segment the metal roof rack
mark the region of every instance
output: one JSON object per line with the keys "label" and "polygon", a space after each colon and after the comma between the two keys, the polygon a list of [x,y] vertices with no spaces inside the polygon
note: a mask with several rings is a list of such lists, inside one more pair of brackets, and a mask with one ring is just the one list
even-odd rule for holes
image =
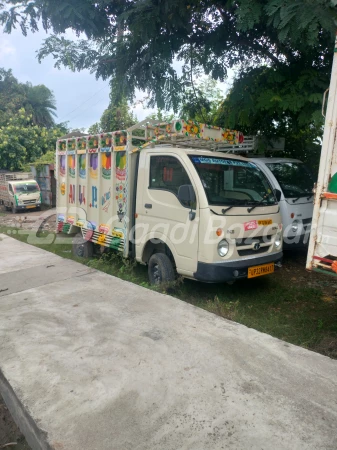
{"label": "metal roof rack", "polygon": [[[137,146],[132,145],[131,152],[136,152],[150,146],[154,146],[159,143],[164,144],[178,145],[185,147],[233,153],[246,153],[254,150],[254,138],[251,137],[245,138],[241,132],[217,127],[194,121],[186,121],[182,119],[176,119],[170,122],[163,122],[159,123],[153,120],[146,120],[128,129],[128,142],[132,143],[135,139],[146,142]],[[144,133],[144,136],[139,136],[141,129]]]}
{"label": "metal roof rack", "polygon": [[182,119],[176,119],[169,122],[161,122],[147,119],[125,130],[86,136],[63,138],[57,141],[57,155],[120,151],[138,152],[147,147],[154,147],[159,144],[162,146],[166,144],[175,146],[179,146],[232,153],[246,153],[254,151],[254,147],[255,139],[251,137],[244,137],[243,133],[236,130],[231,130],[213,126],[193,121],[186,121]]}

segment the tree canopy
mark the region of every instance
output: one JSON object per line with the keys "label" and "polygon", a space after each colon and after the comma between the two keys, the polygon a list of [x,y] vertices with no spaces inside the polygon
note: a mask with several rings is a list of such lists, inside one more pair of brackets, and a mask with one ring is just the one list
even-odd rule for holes
{"label": "tree canopy", "polygon": [[13,171],[18,170],[22,170],[27,164],[31,163],[40,158],[49,151],[55,151],[55,143],[58,138],[67,131],[63,124],[55,125],[50,113],[55,110],[55,106],[52,93],[45,85],[34,86],[27,84],[19,83],[10,70],[0,69],[0,168]]}
{"label": "tree canopy", "polygon": [[[300,143],[313,144],[323,128],[320,114],[322,94],[329,84],[337,15],[337,0],[101,0],[60,0],[53,2],[46,0],[2,0],[4,7],[0,15],[0,21],[7,32],[18,26],[25,35],[41,26],[50,34],[38,52],[39,61],[52,54],[56,67],[65,66],[74,70],[88,69],[98,77],[110,80],[112,87],[111,105],[120,105],[123,99],[132,100],[137,89],[147,92],[149,106],[185,112],[200,119],[207,117],[218,125],[238,128],[248,133],[285,136],[294,148]],[[223,81],[226,77],[229,68],[235,68],[236,78],[226,99],[217,108],[195,83],[203,72],[213,79]],[[69,40],[64,33],[73,29],[79,40]],[[109,123],[112,108],[108,108],[105,117]]]}
{"label": "tree canopy", "polygon": [[[3,0],[6,7],[1,13],[0,20],[7,32],[19,26],[24,34],[37,30],[41,22],[44,29],[55,34],[47,38],[39,52],[40,59],[52,54],[58,66],[64,65],[75,70],[89,69],[99,77],[110,78],[116,87],[114,93],[131,98],[137,88],[150,93],[150,101],[160,108],[179,109],[179,95],[201,68],[214,79],[223,80],[226,76],[228,67],[238,66],[242,69],[263,64],[276,68],[285,64],[297,63],[305,67],[319,70],[323,67],[330,66],[332,45],[336,24],[336,0],[238,0],[234,1],[222,0],[117,0],[98,0],[94,2],[80,0],[51,2],[47,0]],[[70,28],[79,35],[83,34],[85,39],[75,42],[65,38],[62,34]],[[175,67],[174,60],[180,60],[183,66],[181,75]]]}

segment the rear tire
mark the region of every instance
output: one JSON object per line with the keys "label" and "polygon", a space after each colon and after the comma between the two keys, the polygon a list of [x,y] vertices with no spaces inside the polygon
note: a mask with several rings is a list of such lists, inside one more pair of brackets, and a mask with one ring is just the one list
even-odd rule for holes
{"label": "rear tire", "polygon": [[90,258],[92,257],[94,252],[94,248],[93,243],[84,239],[81,233],[77,233],[79,234],[76,234],[73,240],[72,247],[72,252],[73,256],[80,258]]}
{"label": "rear tire", "polygon": [[175,280],[175,272],[172,263],[170,259],[166,254],[162,253],[154,253],[150,258],[148,265],[148,272],[149,280],[152,285],[159,285],[163,283],[171,282]]}

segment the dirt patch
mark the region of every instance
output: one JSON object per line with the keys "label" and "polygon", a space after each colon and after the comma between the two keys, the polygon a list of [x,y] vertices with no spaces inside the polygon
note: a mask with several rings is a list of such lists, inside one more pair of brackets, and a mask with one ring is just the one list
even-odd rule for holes
{"label": "dirt patch", "polygon": [[[26,450],[31,450],[25,439],[23,435],[13,420],[0,394],[0,449]],[[14,444],[9,446],[8,444]]]}
{"label": "dirt patch", "polygon": [[277,271],[274,275],[278,278],[283,280],[283,282],[298,287],[308,287],[321,290],[326,297],[325,301],[337,301],[337,277],[335,278],[328,275],[313,271],[306,270],[307,249],[293,250],[284,251],[283,265],[282,270]]}
{"label": "dirt patch", "polygon": [[55,209],[53,209],[42,211],[26,211],[22,213],[13,214],[9,212],[5,212],[3,209],[0,212],[0,226],[6,226],[24,230],[47,231],[55,232],[56,228],[56,213]]}

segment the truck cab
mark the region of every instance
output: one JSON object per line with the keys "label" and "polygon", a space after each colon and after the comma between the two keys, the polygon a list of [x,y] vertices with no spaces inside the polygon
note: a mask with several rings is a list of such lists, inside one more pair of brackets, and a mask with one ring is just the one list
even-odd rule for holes
{"label": "truck cab", "polygon": [[313,196],[314,178],[311,172],[304,163],[297,159],[283,158],[253,158],[250,159],[263,171],[274,188],[281,192],[279,204],[283,225],[283,234],[284,248],[302,247],[308,245],[310,236],[313,208]]}
{"label": "truck cab", "polygon": [[[267,178],[257,165],[239,156],[220,156],[214,152],[191,148],[166,147],[143,150],[140,154],[136,202],[136,257],[137,261],[151,265],[151,256],[157,252],[164,252],[170,256],[178,273],[184,277],[207,282],[231,282],[237,279],[251,277],[274,271],[275,264],[280,265],[282,257],[282,241],[281,220],[278,202],[273,189]],[[189,198],[184,194],[190,190]],[[152,269],[158,271],[158,266]]]}

